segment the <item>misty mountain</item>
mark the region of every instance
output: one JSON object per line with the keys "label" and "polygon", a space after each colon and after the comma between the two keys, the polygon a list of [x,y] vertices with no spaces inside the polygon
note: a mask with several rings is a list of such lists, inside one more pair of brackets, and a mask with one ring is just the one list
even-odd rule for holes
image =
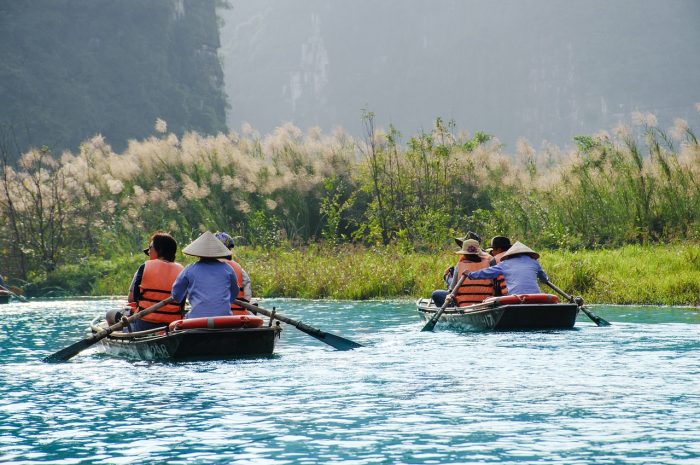
{"label": "misty mountain", "polygon": [[577,134],[588,134],[628,121],[633,111],[656,113],[661,127],[669,127],[676,116],[687,119],[692,125],[700,123],[694,104],[700,101],[700,26],[700,2],[692,0],[572,0],[562,1],[540,0],[301,0],[292,2],[269,0],[230,0],[231,8],[220,12],[225,21],[221,36],[226,90],[229,100],[228,126],[236,130],[245,121],[264,133],[288,120],[303,128],[317,125],[327,130],[341,125],[357,136],[361,133],[361,109],[375,111],[379,125],[393,124],[406,135],[431,128],[436,116],[455,120],[459,128],[472,132],[482,130],[498,137],[510,146],[522,135],[538,146],[543,140],[566,145]]}
{"label": "misty mountain", "polygon": [[46,145],[56,153],[66,148],[75,151],[82,141],[100,132],[117,151],[123,149],[130,138],[140,139],[153,134],[156,117],[168,122],[168,129],[177,133],[189,130],[211,133],[226,130],[223,75],[218,56],[219,39],[215,0],[24,0],[0,2],[0,126],[5,134],[2,139],[16,138],[20,150]]}

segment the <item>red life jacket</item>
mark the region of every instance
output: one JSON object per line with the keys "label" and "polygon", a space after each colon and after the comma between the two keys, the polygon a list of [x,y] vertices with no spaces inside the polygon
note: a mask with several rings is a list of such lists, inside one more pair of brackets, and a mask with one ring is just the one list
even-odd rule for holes
{"label": "red life jacket", "polygon": [[[234,271],[236,276],[239,289],[239,292],[236,299],[240,300],[244,300],[245,295],[243,285],[243,272],[241,266],[236,262],[232,260],[226,259],[220,259],[224,262],[231,266]],[[235,303],[231,303],[231,311],[233,315],[249,315],[250,313],[245,308]]]}
{"label": "red life jacket", "polygon": [[[140,285],[140,299],[138,302],[138,311],[147,308],[171,296],[173,283],[184,267],[178,263],[165,261],[158,259],[146,261]],[[184,306],[184,302],[181,304],[169,304],[141,318],[143,321],[168,324],[173,321],[181,319]]]}
{"label": "red life jacket", "polygon": [[[493,280],[489,279],[471,280],[465,278],[461,285],[455,293],[455,302],[458,307],[469,305],[476,303],[480,303],[486,298],[494,296]],[[489,257],[484,257],[478,262],[474,262],[467,260],[461,260],[458,264],[455,276],[457,279],[465,271],[472,272],[489,267]]]}
{"label": "red life jacket", "polygon": [[[508,294],[506,283],[503,275],[499,275],[494,281],[494,286],[495,296],[504,296]],[[505,251],[494,256],[489,262],[489,266],[493,266],[501,262],[502,258]]]}

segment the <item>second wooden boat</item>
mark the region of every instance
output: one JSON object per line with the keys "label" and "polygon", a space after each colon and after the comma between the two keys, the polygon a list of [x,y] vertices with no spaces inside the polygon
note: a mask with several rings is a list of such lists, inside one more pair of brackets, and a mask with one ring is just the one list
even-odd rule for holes
{"label": "second wooden boat", "polygon": [[[516,330],[569,329],[574,327],[579,308],[576,304],[564,303],[559,303],[556,296],[549,294],[532,294],[525,296],[508,296],[491,298],[482,303],[464,307],[447,307],[441,316],[438,323],[449,328],[468,331]],[[430,299],[419,299],[416,303],[418,312],[426,322],[439,310]]]}

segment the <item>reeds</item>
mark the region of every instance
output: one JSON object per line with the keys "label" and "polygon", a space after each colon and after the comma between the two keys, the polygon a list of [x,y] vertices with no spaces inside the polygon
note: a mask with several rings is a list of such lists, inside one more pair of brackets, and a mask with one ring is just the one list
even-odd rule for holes
{"label": "reeds", "polygon": [[[104,258],[125,257],[140,249],[153,230],[167,230],[184,244],[206,229],[227,231],[239,237],[239,242],[264,249],[289,249],[322,241],[328,245],[395,246],[403,253],[440,251],[450,244],[452,235],[475,229],[485,238],[499,233],[540,248],[580,249],[700,239],[700,150],[695,134],[681,119],[668,131],[659,130],[652,115],[635,115],[636,126],[577,138],[578,149],[566,153],[549,147],[539,153],[522,140],[515,155],[508,154],[498,140],[479,132],[472,136],[456,132],[454,123],[437,120],[433,131],[404,139],[394,127],[385,132],[374,128],[374,115],[367,113],[365,138],[356,141],[340,130],[328,135],[315,128],[305,133],[288,123],[263,138],[249,127],[238,133],[207,136],[189,132],[180,137],[168,132],[166,122],[157,121],[156,135],[141,141],[131,141],[124,153],[116,154],[100,135],[84,142],[77,153],[51,154],[46,148],[26,153],[16,168],[4,163],[0,178],[0,258],[22,277],[50,273],[56,268],[89,257]],[[369,296],[385,290],[426,290],[410,279],[374,284],[344,292],[342,282],[331,280],[308,293],[315,295]],[[584,266],[571,284],[583,291],[595,286]],[[270,284],[264,289],[271,294],[289,293],[295,284]],[[366,264],[352,261],[360,269]]]}

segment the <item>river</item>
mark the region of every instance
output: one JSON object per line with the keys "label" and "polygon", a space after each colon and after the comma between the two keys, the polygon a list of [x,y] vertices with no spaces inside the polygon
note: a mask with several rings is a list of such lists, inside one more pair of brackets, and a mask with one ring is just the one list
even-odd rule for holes
{"label": "river", "polygon": [[688,308],[594,306],[594,311],[614,325],[599,329],[581,314],[573,331],[463,333],[441,330],[425,334],[412,302],[403,301],[317,301],[266,299],[263,305],[366,346],[346,353],[337,351],[286,325],[273,357],[229,361],[145,362],[112,358],[92,347],[64,364],[44,364],[42,358],[83,338],[90,318],[118,303],[104,298],[0,304],[0,463],[35,464],[249,463],[254,464],[412,464],[416,463],[503,464],[700,464],[700,310]]}

